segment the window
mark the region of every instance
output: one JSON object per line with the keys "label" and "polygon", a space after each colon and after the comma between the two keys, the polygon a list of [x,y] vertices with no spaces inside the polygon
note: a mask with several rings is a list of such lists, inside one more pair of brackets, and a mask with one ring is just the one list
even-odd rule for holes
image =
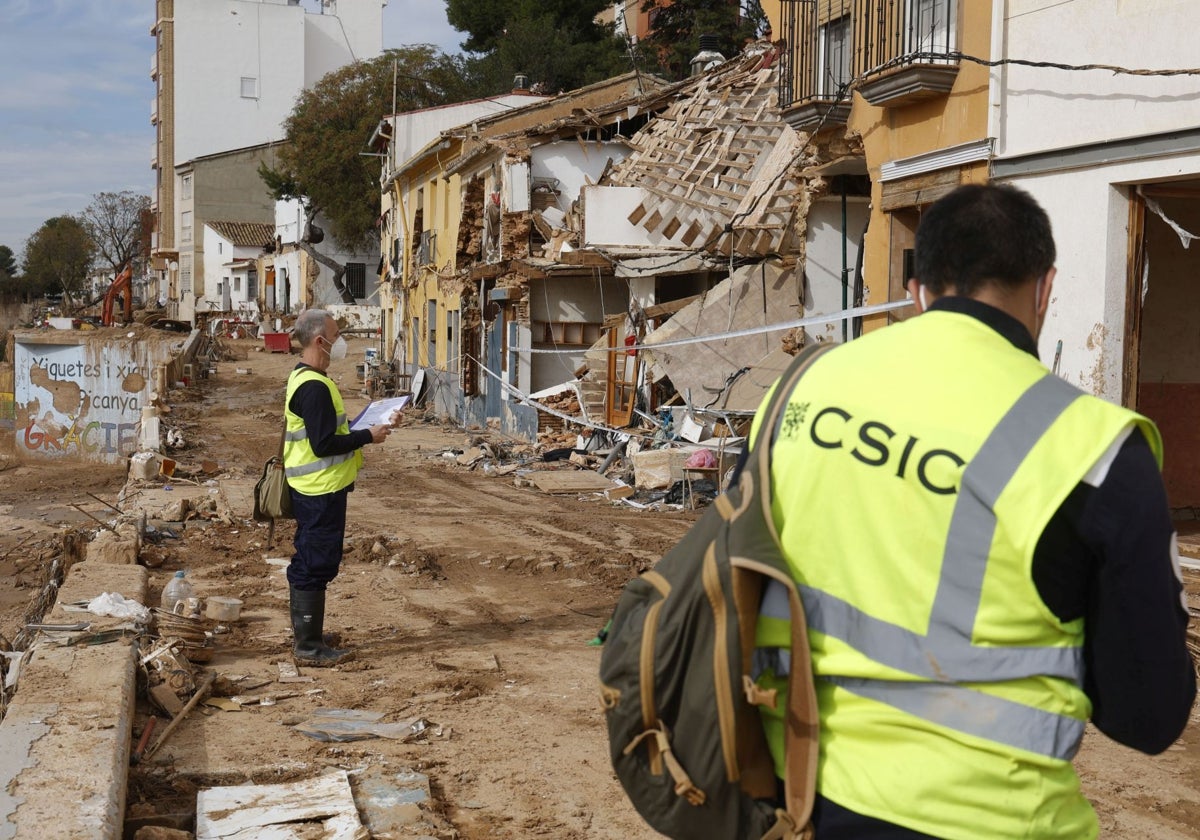
{"label": "window", "polygon": [[182,254],[179,259],[179,286],[181,294],[189,294],[193,291],[192,276],[192,254]]}
{"label": "window", "polygon": [[258,81],[257,77],[241,77],[240,81],[241,93],[241,98],[254,99],[258,99]]}
{"label": "window", "polygon": [[935,55],[923,57],[920,61],[935,61],[937,56],[943,55],[955,49],[956,37],[955,29],[957,0],[908,0],[908,52],[931,53]]}
{"label": "window", "polygon": [[193,196],[193,174],[187,174],[182,176],[181,177],[180,196],[181,200],[190,200]]}
{"label": "window", "polygon": [[193,241],[193,211],[182,211],[180,215],[180,241],[184,243],[188,243]]}
{"label": "window", "polygon": [[461,314],[459,310],[447,310],[447,336],[448,346],[446,367],[449,372],[457,372],[459,368],[459,335]]}
{"label": "window", "polygon": [[223,242],[218,240],[217,245],[218,245],[217,250],[218,255],[223,253]]}
{"label": "window", "polygon": [[258,296],[258,277],[256,269],[249,269],[247,276],[247,297],[251,300],[256,300]]}
{"label": "window", "polygon": [[835,99],[851,78],[850,62],[852,32],[850,15],[845,15],[820,27],[820,69],[818,83],[818,95]]}
{"label": "window", "polygon": [[352,296],[357,299],[361,299],[366,298],[366,267],[365,263],[348,263],[346,267],[346,284]]}
{"label": "window", "polygon": [[430,365],[434,364],[436,360],[437,318],[437,301],[427,301],[427,313],[426,324],[428,331],[428,360]]}
{"label": "window", "polygon": [[241,292],[241,277],[234,277],[232,289],[236,292]]}

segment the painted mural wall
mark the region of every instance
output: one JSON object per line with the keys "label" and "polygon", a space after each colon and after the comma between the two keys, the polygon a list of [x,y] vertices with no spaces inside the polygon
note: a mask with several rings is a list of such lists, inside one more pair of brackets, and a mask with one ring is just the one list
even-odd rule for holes
{"label": "painted mural wall", "polygon": [[141,408],[149,404],[154,367],[171,357],[170,345],[127,338],[81,338],[69,343],[48,343],[43,336],[17,337],[14,348],[15,445],[17,453],[26,457],[57,459],[68,458],[116,464],[136,451]]}

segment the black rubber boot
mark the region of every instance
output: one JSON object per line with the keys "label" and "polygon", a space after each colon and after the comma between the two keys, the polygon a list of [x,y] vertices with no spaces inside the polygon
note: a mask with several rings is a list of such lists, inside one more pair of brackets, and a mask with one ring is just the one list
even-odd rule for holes
{"label": "black rubber boot", "polygon": [[328,646],[323,639],[323,628],[326,594],[324,590],[306,591],[290,588],[290,614],[294,637],[293,655],[297,664],[315,667],[328,667],[348,661],[354,657],[351,651],[338,649]]}

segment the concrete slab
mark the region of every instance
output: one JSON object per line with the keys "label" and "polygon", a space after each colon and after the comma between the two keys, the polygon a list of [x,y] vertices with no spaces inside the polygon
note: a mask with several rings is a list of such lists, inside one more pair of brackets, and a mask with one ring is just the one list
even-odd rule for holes
{"label": "concrete slab", "polygon": [[22,673],[18,689],[0,727],[0,789],[7,791],[1,804],[0,838],[10,840],[117,840],[122,836],[135,691],[136,647],[124,640],[90,647],[39,647]]}
{"label": "concrete slab", "polygon": [[[126,639],[101,644],[60,647],[43,643],[36,646],[22,670],[18,687],[0,728],[0,840],[117,840],[122,834],[135,695],[137,647]],[[115,592],[145,605],[148,572],[143,567],[82,562],[69,569],[55,605],[44,618],[45,623],[91,622],[93,632],[113,628],[124,620],[63,610],[63,604],[89,600],[105,592]]]}

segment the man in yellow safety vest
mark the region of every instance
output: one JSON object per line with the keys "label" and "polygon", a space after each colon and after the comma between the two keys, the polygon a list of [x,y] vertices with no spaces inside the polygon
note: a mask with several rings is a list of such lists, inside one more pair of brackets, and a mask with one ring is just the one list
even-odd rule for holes
{"label": "man in yellow safety vest", "polygon": [[[1048,216],[1029,195],[1010,186],[974,185],[960,187],[925,210],[916,237],[916,276],[907,283],[919,315],[819,356],[791,395],[776,429],[754,428],[756,445],[771,445],[775,522],[806,611],[820,718],[820,752],[814,822],[817,840],[927,838],[1092,838],[1098,822],[1071,764],[1089,719],[1110,738],[1150,754],[1167,749],[1187,723],[1196,691],[1174,534],[1161,474],[1161,439],[1146,417],[1091,396],[1055,376],[1037,359],[1037,341],[1051,298],[1056,253]],[[753,664],[759,684],[784,689],[790,661],[786,591],[777,584],[763,595]],[[762,710],[777,768],[782,766],[782,713]]]}
{"label": "man in yellow safety vest", "polygon": [[293,332],[301,347],[301,360],[288,377],[285,401],[284,467],[291,493],[293,515],[296,519],[295,552],[286,571],[290,589],[290,613],[294,636],[293,656],[301,665],[330,666],[351,658],[351,652],[329,646],[323,634],[326,588],[339,571],[343,548],[348,494],[352,489],[363,460],[361,448],[369,443],[383,443],[391,428],[382,425],[351,431],[340,392],[327,373],[331,359],[345,358],[346,345],[335,320],[323,310],[311,309],[300,314]]}

